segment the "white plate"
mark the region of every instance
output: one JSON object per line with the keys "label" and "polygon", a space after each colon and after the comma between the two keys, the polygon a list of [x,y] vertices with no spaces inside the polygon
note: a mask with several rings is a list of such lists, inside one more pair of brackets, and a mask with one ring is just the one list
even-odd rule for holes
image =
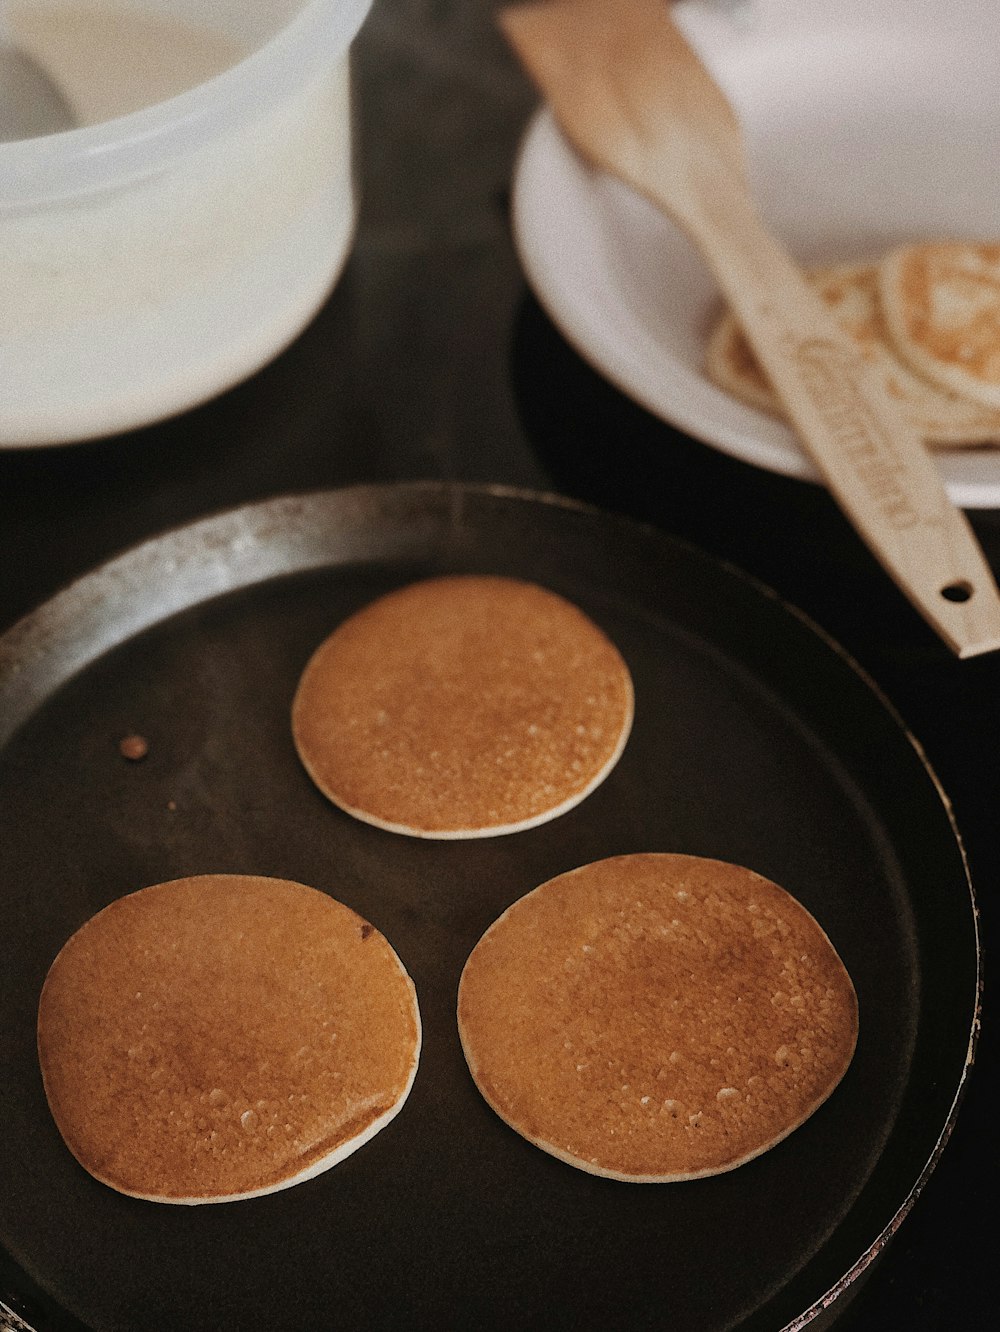
{"label": "white plate", "polygon": [[[937,236],[996,237],[1000,234],[1000,97],[997,92],[1000,40],[993,0],[884,0],[878,7],[867,0],[763,0],[739,4],[685,0],[674,12],[731,100],[743,126],[751,177],[759,208],[803,263],[872,258],[903,240]],[[545,107],[536,114],[523,141],[515,175],[513,215],[516,243],[527,277],[553,320],[584,357],[648,410],[710,445],[764,468],[815,482],[817,474],[788,427],[718,391],[702,373],[705,338],[721,302],[713,280],[688,238],[649,203],[616,180],[587,167],[567,144]],[[953,501],[965,507],[1000,507],[1000,448],[937,451],[939,467]]]}

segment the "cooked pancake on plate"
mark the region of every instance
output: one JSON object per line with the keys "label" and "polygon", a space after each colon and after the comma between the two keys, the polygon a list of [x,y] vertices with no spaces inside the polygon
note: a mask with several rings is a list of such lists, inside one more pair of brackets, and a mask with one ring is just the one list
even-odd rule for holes
{"label": "cooked pancake on plate", "polygon": [[285,880],[247,875],[203,875],[162,883],[122,897],[90,918],[64,945],[47,973],[38,1010],[38,1048],[44,1088],[56,1124],[72,1154],[95,1178],[127,1195],[167,1203],[226,1202],[276,1191],[318,1175],[366,1143],[399,1112],[413,1084],[422,1033],[414,988],[395,952],[376,929],[345,906],[318,890]]}
{"label": "cooked pancake on plate", "polygon": [[815,919],[787,891],[748,869],[712,859],[674,854],[633,854],[598,861],[554,878],[515,902],[490,926],[468,958],[459,986],[458,1027],[469,1068],[480,1092],[500,1117],[530,1142],[575,1167],[625,1182],[685,1181],[734,1169],[771,1148],[809,1117],[833,1091],[850,1064],[857,1040],[858,1012],[854,987],[835,949]]}
{"label": "cooked pancake on plate", "polygon": [[[910,423],[931,446],[944,447],[1000,442],[1000,407],[993,408],[961,396],[956,392],[929,382],[903,361],[892,343],[880,301],[878,265],[836,265],[812,271],[808,276],[847,332],[854,338],[868,360],[880,366],[888,392],[901,406]],[[751,406],[782,418],[784,410],[732,312],[726,309],[713,327],[706,350],[706,372],[717,386]]]}
{"label": "cooked pancake on plate", "polygon": [[898,248],[884,258],[879,271],[880,295],[889,335],[899,355],[930,381],[989,407],[1000,409],[1000,244],[965,242],[920,243]]}
{"label": "cooked pancake on plate", "polygon": [[633,720],[633,693],[630,672],[616,647],[593,621],[569,601],[535,584],[507,577],[460,575],[423,580],[389,593],[350,616],[318,647],[304,670],[292,706],[292,732],[300,758],[316,785],[332,802],[356,818],[394,832],[429,838],[469,838],[511,833],[546,821],[574,807],[608,775],[624,748]]}
{"label": "cooked pancake on plate", "polygon": [[783,417],[783,408],[766,373],[760,365],[733,312],[726,307],[715,321],[706,344],[705,369],[709,378],[717,387],[746,404],[775,417]]}

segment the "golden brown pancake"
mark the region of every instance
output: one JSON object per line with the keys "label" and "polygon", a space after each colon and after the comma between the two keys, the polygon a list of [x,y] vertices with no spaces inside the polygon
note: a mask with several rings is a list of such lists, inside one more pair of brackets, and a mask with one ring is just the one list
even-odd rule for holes
{"label": "golden brown pancake", "polygon": [[636,854],[603,860],[556,877],[517,901],[486,932],[468,958],[459,987],[458,1024],[472,1077],[488,1103],[510,1126],[536,1146],[585,1171],[635,1183],[684,1180],[731,1170],[769,1149],[802,1123],[832,1092],[851,1062],[857,1036],[857,1002],[852,983],[832,944],[812,916],[784,890],[750,870],[715,860],[672,854]]}
{"label": "golden brown pancake", "polygon": [[[868,361],[879,366],[888,392],[899,403],[907,419],[929,445],[941,448],[1000,442],[1000,411],[927,381],[903,360],[894,345],[883,313],[879,291],[880,273],[878,265],[833,265],[807,274],[846,332],[855,340]],[[747,404],[776,417],[784,417],[783,407],[731,311],[725,311],[713,328],[706,351],[706,372],[715,384]]]}
{"label": "golden brown pancake", "polygon": [[977,244],[970,242],[942,242],[903,246],[885,257],[879,271],[881,301],[890,338],[900,356],[930,381],[987,407],[1000,409],[1000,244]]}
{"label": "golden brown pancake", "polygon": [[97,1179],[131,1196],[169,1203],[224,1202],[275,1191],[317,1175],[357,1149],[396,1116],[411,1088],[420,1052],[420,1021],[413,985],[386,939],[350,909],[317,890],[286,880],[242,875],[203,875],[160,884],[120,898],[91,918],[66,943],[49,969],[38,1009],[38,1049],[45,1091],[57,1126],[74,1157]]}
{"label": "golden brown pancake", "polygon": [[627,666],[607,636],[577,607],[543,587],[506,577],[467,575],[428,579],[389,593],[348,618],[321,644],[306,666],[291,709],[293,737],[302,762],[317,786],[333,803],[359,819],[391,831],[429,838],[467,838],[509,833],[543,823],[577,804],[605,778],[624,749],[633,716],[633,690]]}

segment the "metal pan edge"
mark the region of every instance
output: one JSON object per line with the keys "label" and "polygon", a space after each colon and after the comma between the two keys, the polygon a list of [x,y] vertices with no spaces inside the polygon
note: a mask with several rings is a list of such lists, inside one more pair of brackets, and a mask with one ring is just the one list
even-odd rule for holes
{"label": "metal pan edge", "polygon": [[[52,692],[102,654],[177,611],[276,576],[320,568],[365,544],[365,532],[373,507],[386,506],[409,517],[411,536],[389,554],[403,559],[430,542],[447,543],[460,532],[468,512],[486,506],[560,509],[603,527],[611,552],[616,532],[638,533],[643,540],[684,551],[685,557],[712,567],[791,620],[868,693],[903,737],[935,793],[951,833],[968,896],[974,956],[967,959],[975,977],[968,1026],[968,1042],[951,1102],[922,1169],[905,1187],[888,1214],[877,1217],[867,1246],[782,1327],[794,1332],[827,1315],[875,1261],[914,1205],[948,1141],[958,1112],[977,1042],[982,990],[978,913],[965,853],[946,793],[921,747],[876,683],[816,623],[745,573],[635,520],[616,517],[565,497],[504,487],[415,482],[287,495],[213,515],[135,546],[80,578],[0,636],[0,745],[4,745]],[[0,1288],[0,1317],[8,1313],[13,1327],[32,1327],[18,1315],[21,1276],[3,1254],[11,1271]],[[25,1279],[22,1293],[31,1303],[31,1283]]]}

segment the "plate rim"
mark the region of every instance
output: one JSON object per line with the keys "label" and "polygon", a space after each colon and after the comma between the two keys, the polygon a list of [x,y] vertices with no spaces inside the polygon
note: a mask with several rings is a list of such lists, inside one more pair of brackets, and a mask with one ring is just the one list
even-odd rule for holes
{"label": "plate rim", "polygon": [[[543,308],[584,361],[652,415],[702,443],[744,463],[811,484],[822,484],[818,470],[796,442],[791,429],[740,403],[736,422],[709,420],[686,399],[685,380],[696,397],[704,392],[723,393],[683,364],[673,365],[672,372],[680,382],[676,391],[665,391],[640,350],[630,357],[628,335],[633,332],[633,346],[647,336],[642,322],[625,318],[629,326],[621,339],[601,324],[581,287],[566,268],[565,215],[551,204],[554,191],[573,196],[579,204],[594,199],[597,187],[609,183],[629,197],[629,187],[586,165],[564,136],[546,102],[537,103],[522,131],[515,154],[511,199],[512,237],[525,276]],[[1000,506],[1000,448],[940,448],[932,453],[951,500],[962,508],[986,508]],[[596,234],[597,228],[584,206],[575,210],[577,232]],[[756,418],[781,435],[777,442],[755,435],[748,426]],[[599,291],[613,293],[617,289],[610,274],[590,272],[591,282],[600,281]]]}

